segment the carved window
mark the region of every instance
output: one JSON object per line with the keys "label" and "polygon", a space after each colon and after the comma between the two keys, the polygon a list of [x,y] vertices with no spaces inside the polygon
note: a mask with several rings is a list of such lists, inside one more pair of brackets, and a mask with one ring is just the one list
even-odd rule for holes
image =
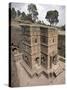
{"label": "carved window", "polygon": [[54,39],[53,37],[53,41],[54,43]]}
{"label": "carved window", "polygon": [[38,63],[39,57],[36,57],[35,61]]}
{"label": "carved window", "polygon": [[35,39],[35,43],[37,43],[37,39]]}
{"label": "carved window", "polygon": [[57,61],[57,56],[56,54],[53,58],[53,64],[56,65]]}
{"label": "carved window", "polygon": [[44,64],[46,64],[46,61],[47,57],[46,56],[42,56],[41,58],[41,62]]}

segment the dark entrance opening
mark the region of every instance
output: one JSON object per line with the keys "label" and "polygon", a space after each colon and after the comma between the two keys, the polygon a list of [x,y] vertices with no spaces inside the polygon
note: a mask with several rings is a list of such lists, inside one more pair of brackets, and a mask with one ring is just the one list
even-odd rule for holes
{"label": "dark entrance opening", "polygon": [[50,77],[52,77],[52,73],[50,73]]}
{"label": "dark entrance opening", "polygon": [[57,55],[53,56],[53,64],[56,65],[57,63]]}
{"label": "dark entrance opening", "polygon": [[35,61],[37,62],[35,63],[38,63],[39,57],[36,57]]}

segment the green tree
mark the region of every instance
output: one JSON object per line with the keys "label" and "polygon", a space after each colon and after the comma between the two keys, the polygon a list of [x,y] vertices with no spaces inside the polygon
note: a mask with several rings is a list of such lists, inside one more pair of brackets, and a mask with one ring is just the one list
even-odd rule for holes
{"label": "green tree", "polygon": [[55,25],[59,22],[58,18],[59,14],[57,10],[53,10],[55,11],[48,11],[45,18],[47,19],[47,20],[50,24],[51,25]]}
{"label": "green tree", "polygon": [[21,15],[21,19],[24,20],[26,19],[26,15],[25,12],[22,12]]}
{"label": "green tree", "polygon": [[11,17],[14,18],[16,17],[16,13],[15,8],[12,8],[11,11]]}
{"label": "green tree", "polygon": [[21,13],[18,9],[17,11],[17,15],[20,16],[21,14]]}
{"label": "green tree", "polygon": [[37,15],[38,16],[37,8],[35,4],[29,4],[28,7],[29,14],[31,14],[32,18],[32,19],[35,23],[36,19],[38,19]]}

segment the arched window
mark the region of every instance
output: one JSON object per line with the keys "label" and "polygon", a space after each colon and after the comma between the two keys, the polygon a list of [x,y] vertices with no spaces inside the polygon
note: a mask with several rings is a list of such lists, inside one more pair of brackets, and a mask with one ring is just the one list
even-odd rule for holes
{"label": "arched window", "polygon": [[57,61],[57,56],[56,54],[53,58],[53,64],[56,65]]}
{"label": "arched window", "polygon": [[25,58],[26,62],[28,59],[28,57],[26,55]]}
{"label": "arched window", "polygon": [[54,43],[54,39],[53,37],[53,41]]}
{"label": "arched window", "polygon": [[46,64],[46,59],[43,57],[45,56],[41,57],[41,62],[45,64]]}
{"label": "arched window", "polygon": [[37,39],[35,39],[35,43],[37,43]]}
{"label": "arched window", "polygon": [[35,61],[38,63],[39,57],[36,57]]}

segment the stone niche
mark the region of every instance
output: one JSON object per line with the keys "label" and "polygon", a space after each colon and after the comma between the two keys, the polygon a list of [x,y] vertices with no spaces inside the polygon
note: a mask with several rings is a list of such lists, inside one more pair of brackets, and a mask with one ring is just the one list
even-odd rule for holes
{"label": "stone niche", "polygon": [[47,67],[47,63],[48,59],[47,61],[48,57],[47,59],[48,56],[46,54],[42,53],[41,54],[41,65],[43,65],[46,69]]}

